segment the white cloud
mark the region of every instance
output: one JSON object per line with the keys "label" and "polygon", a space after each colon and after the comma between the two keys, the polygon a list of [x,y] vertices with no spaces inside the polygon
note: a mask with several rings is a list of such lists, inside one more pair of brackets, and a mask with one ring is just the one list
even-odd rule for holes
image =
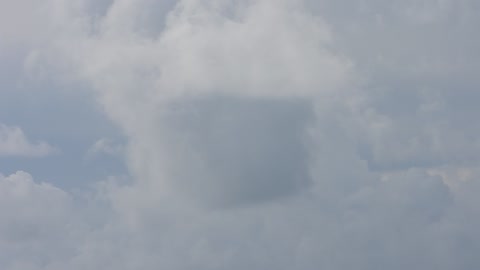
{"label": "white cloud", "polygon": [[25,172],[19,171],[8,176],[0,176],[0,268],[5,269],[37,269],[49,262],[70,254],[75,248],[72,244],[76,236],[77,230],[82,227],[77,225],[71,212],[73,210],[72,199],[69,194],[47,183],[35,183],[31,175]]}
{"label": "white cloud", "polygon": [[[420,170],[411,170],[407,172],[387,175],[380,181],[374,181],[346,194],[326,198],[321,189],[291,199],[249,207],[218,211],[164,204],[149,204],[135,210],[135,221],[125,220],[125,206],[117,203],[127,203],[124,191],[129,187],[114,188],[106,183],[105,190],[74,207],[71,195],[48,184],[34,182],[29,174],[21,172],[0,178],[1,207],[0,238],[0,266],[4,269],[69,269],[130,269],[134,267],[145,269],[157,269],[159,265],[176,269],[242,269],[248,267],[255,269],[273,268],[286,269],[350,268],[367,269],[377,266],[399,269],[420,266],[424,269],[471,269],[477,265],[472,255],[478,244],[476,229],[480,219],[474,218],[478,201],[474,195],[478,188],[473,181],[463,182],[455,191],[451,190],[436,176],[429,176]],[[106,199],[117,205],[120,217],[103,205]],[[134,196],[137,203],[142,198]]]}
{"label": "white cloud", "polygon": [[292,1],[262,1],[243,4],[225,1],[211,4],[193,1],[180,1],[166,19],[165,29],[158,35],[146,35],[133,25],[144,21],[131,21],[137,12],[148,7],[149,1],[120,1],[113,4],[102,22],[100,34],[88,37],[79,52],[78,64],[80,73],[92,82],[108,115],[121,126],[130,139],[128,151],[129,165],[137,180],[145,182],[164,196],[170,196],[180,192],[183,196],[219,205],[229,202],[261,201],[284,194],[291,194],[309,185],[307,128],[313,115],[311,97],[330,98],[351,81],[349,74],[351,66],[348,60],[330,50],[331,35],[327,26],[318,16],[314,16]]}
{"label": "white cloud", "polygon": [[0,123],[0,157],[42,157],[50,155],[58,151],[57,149],[51,146],[47,143],[42,141],[32,143],[28,139],[24,133],[21,128],[13,126],[8,126]]}

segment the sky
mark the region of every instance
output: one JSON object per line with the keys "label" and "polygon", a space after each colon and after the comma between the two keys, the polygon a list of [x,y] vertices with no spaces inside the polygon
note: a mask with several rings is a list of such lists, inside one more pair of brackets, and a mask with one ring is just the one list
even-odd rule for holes
{"label": "sky", "polygon": [[480,269],[480,209],[480,130],[479,49],[480,2],[471,0],[25,0],[0,0],[0,270],[100,270],[161,269],[184,270],[256,269],[315,270],[377,269],[468,270]]}

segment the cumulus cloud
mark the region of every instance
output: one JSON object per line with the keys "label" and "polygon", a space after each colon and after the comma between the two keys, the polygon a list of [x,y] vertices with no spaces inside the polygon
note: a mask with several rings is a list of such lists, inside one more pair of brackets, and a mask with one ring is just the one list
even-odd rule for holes
{"label": "cumulus cloud", "polygon": [[[478,201],[480,129],[474,122],[480,110],[476,105],[478,81],[475,75],[478,39],[474,34],[480,23],[475,13],[480,7],[471,1],[347,1],[273,0],[245,1],[223,0],[140,1],[116,0],[112,1],[77,1],[67,4],[62,1],[52,1],[57,22],[64,22],[52,32],[52,41],[37,51],[39,57],[29,64],[50,68],[55,77],[58,64],[90,87],[105,112],[126,136],[125,161],[130,173],[128,181],[113,178],[99,183],[91,191],[74,195],[45,184],[37,184],[24,172],[0,178],[0,192],[7,193],[4,212],[12,221],[25,216],[23,221],[36,231],[46,223],[64,233],[75,232],[39,254],[17,254],[9,245],[1,246],[13,256],[0,257],[6,269],[197,269],[476,269],[480,266],[476,254],[480,247]],[[35,233],[25,239],[29,245],[49,242],[50,230],[43,234]],[[114,152],[115,148],[106,140],[99,140],[90,152]],[[7,222],[0,233],[5,239],[15,228]],[[23,216],[21,200],[37,207]],[[53,216],[34,216],[43,208],[54,208]],[[56,257],[50,256],[61,247],[65,249]],[[30,235],[23,231],[16,234],[21,238]],[[16,196],[16,189],[29,196]]]}
{"label": "cumulus cloud", "polygon": [[70,212],[72,208],[72,199],[69,194],[47,183],[36,183],[30,174],[22,171],[6,176],[0,175],[0,259],[0,268],[5,269],[38,269],[47,263],[72,252],[73,248],[70,244],[76,233],[76,229],[81,227],[71,226],[75,224]]}
{"label": "cumulus cloud", "polygon": [[119,124],[131,139],[128,150],[129,165],[137,180],[146,182],[165,196],[179,192],[209,204],[219,205],[257,200],[263,201],[273,197],[290,194],[307,186],[311,183],[308,167],[308,129],[314,113],[312,97],[331,98],[349,82],[350,62],[329,48],[331,37],[328,27],[321,19],[306,12],[301,5],[292,1],[264,1],[243,3],[223,1],[213,3],[190,1],[179,1],[166,18],[164,29],[159,34],[145,33],[139,30],[145,22],[141,20],[132,20],[137,12],[148,7],[150,1],[118,1],[111,6],[103,21],[100,34],[88,37],[78,63],[80,74],[92,82],[108,115]]}
{"label": "cumulus cloud", "polygon": [[47,143],[42,141],[31,143],[28,139],[24,133],[21,128],[13,126],[13,127],[2,124],[0,124],[0,157],[42,157],[50,155],[58,151],[57,149],[51,146]]}
{"label": "cumulus cloud", "polygon": [[[475,233],[479,220],[470,216],[476,213],[476,198],[469,193],[479,189],[471,185],[475,182],[464,183],[456,189],[449,189],[439,176],[430,176],[421,170],[410,170],[405,172],[386,175],[379,181],[372,182],[353,192],[327,199],[319,191],[270,204],[263,204],[252,207],[215,211],[204,209],[188,210],[179,206],[151,205],[147,208],[137,209],[135,220],[125,220],[125,213],[117,215],[115,210],[103,206],[104,196],[120,196],[126,187],[115,187],[107,183],[96,196],[81,204],[81,210],[72,215],[71,195],[49,185],[34,183],[28,174],[21,172],[3,178],[0,187],[4,200],[2,215],[10,218],[3,220],[8,224],[22,217],[22,227],[2,226],[2,237],[10,236],[28,224],[29,231],[42,232],[29,234],[21,230],[14,243],[33,253],[3,257],[2,262],[6,269],[29,266],[33,269],[101,269],[130,269],[134,267],[145,269],[156,269],[159,265],[179,269],[243,269],[247,267],[254,269],[274,268],[285,269],[317,269],[321,267],[338,269],[384,267],[399,269],[406,267],[428,269],[474,269],[477,265],[475,253],[479,240]],[[33,248],[49,241],[48,248],[37,249]],[[49,233],[61,234],[62,238],[52,242],[55,236]],[[43,207],[50,209],[47,215],[41,214]],[[4,247],[7,252],[14,252],[11,246]],[[99,217],[94,214],[99,209],[103,217]],[[97,209],[89,208],[89,203]],[[44,223],[51,226],[43,227]]]}

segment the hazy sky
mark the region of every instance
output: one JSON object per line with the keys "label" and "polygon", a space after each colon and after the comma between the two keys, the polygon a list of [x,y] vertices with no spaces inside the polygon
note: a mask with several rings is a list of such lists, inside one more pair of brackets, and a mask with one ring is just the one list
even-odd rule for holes
{"label": "hazy sky", "polygon": [[480,1],[473,0],[21,0],[0,0],[0,270],[154,270],[158,269],[187,270],[266,270],[371,269],[480,270],[480,123],[480,35]]}

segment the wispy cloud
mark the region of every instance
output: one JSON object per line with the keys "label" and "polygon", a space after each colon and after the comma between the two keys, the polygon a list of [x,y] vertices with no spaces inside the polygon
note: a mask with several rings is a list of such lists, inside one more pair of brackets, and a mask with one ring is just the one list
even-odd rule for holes
{"label": "wispy cloud", "polygon": [[43,157],[59,152],[56,148],[43,141],[31,142],[24,133],[20,127],[12,126],[8,126],[4,124],[0,124],[0,157]]}

